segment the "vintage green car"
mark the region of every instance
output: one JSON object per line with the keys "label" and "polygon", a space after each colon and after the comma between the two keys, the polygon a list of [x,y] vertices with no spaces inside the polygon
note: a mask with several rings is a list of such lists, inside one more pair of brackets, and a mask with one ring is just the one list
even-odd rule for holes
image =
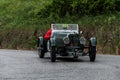
{"label": "vintage green car", "polygon": [[[48,52],[50,53],[50,57],[52,62],[55,62],[57,58],[58,54],[60,56],[72,56],[74,58],[78,58],[80,56],[86,56],[88,53],[90,60],[90,61],[94,62],[96,57],[96,46],[97,42],[96,37],[92,36],[90,37],[89,42],[89,46],[86,47],[85,44],[86,44],[86,40],[83,35],[82,31],[79,31],[79,29],[78,24],[51,24],[52,33],[51,37],[49,41],[47,41],[47,50],[44,49],[44,40],[43,36],[40,36],[38,40],[39,47],[38,50],[38,54],[40,58],[44,58],[45,53]],[[87,48],[89,50],[86,52],[83,50],[85,49]]]}

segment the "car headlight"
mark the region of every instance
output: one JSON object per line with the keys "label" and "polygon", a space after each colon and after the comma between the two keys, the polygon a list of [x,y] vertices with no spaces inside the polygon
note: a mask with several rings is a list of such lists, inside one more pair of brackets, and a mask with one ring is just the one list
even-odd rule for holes
{"label": "car headlight", "polygon": [[70,42],[69,36],[68,38],[67,36],[63,38],[64,45],[65,44],[69,44]]}
{"label": "car headlight", "polygon": [[83,37],[80,38],[80,43],[84,45],[86,44],[86,39]]}

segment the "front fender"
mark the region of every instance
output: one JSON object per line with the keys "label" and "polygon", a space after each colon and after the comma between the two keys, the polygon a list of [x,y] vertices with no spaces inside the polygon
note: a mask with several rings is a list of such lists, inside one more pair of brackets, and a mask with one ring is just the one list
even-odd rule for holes
{"label": "front fender", "polygon": [[97,45],[97,41],[96,37],[91,37],[90,40],[90,42],[92,46],[96,46]]}
{"label": "front fender", "polygon": [[42,46],[43,46],[43,37],[41,35],[39,38],[39,45]]}
{"label": "front fender", "polygon": [[51,46],[55,46],[56,42],[55,44],[55,37],[51,38],[50,39]]}

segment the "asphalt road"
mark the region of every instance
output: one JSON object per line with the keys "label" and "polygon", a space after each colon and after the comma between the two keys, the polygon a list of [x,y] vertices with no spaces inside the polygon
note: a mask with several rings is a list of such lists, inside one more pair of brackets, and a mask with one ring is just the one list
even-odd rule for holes
{"label": "asphalt road", "polygon": [[39,59],[36,51],[14,50],[10,50],[0,49],[0,80],[120,80],[120,56],[101,55],[97,55],[96,60],[95,62],[89,62],[89,58],[88,56],[84,57],[80,57],[77,59],[76,60],[71,58],[58,58],[57,62],[54,63],[50,62],[49,55],[49,53],[47,53],[45,58],[43,59]]}

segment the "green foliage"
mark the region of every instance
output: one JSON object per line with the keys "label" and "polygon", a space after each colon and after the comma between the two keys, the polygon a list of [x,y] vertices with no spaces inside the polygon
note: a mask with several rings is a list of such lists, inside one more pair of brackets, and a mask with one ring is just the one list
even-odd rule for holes
{"label": "green foliage", "polygon": [[111,13],[117,11],[119,11],[118,4],[116,3],[120,1],[116,0],[52,0],[54,1],[50,4],[44,7],[38,14],[40,17],[45,18],[49,17],[51,14],[55,14],[56,16],[63,17],[67,15],[65,14],[69,14],[71,16],[75,16],[79,17],[78,16],[80,17],[84,15],[96,15],[100,14]]}
{"label": "green foliage", "polygon": [[107,13],[108,14],[112,12],[119,11],[119,5],[120,1],[118,0],[43,0],[23,0],[0,0],[0,25],[8,27],[25,26],[29,26],[34,25],[32,26],[37,26],[41,25],[45,23],[50,23],[51,21],[55,21],[66,18],[66,16],[71,16],[68,18],[75,19],[75,17],[79,18],[84,15],[94,15],[103,14]]}
{"label": "green foliage", "polygon": [[84,31],[86,38],[87,36],[89,40],[89,33],[94,32],[98,38],[98,45],[101,47],[103,47],[104,41],[111,40],[111,42],[108,41],[107,44],[105,42],[105,48],[107,45],[107,49],[109,47],[114,53],[116,45],[120,50],[120,13],[120,9],[119,4],[120,6],[120,0],[0,0],[0,48],[5,48],[24,49],[35,49],[37,40],[37,37],[43,34],[49,27],[51,22],[60,23],[77,23],[80,25],[80,29]]}
{"label": "green foliage", "polygon": [[120,11],[120,6],[119,8],[120,4],[120,0],[116,0],[115,3],[115,7],[117,11]]}

